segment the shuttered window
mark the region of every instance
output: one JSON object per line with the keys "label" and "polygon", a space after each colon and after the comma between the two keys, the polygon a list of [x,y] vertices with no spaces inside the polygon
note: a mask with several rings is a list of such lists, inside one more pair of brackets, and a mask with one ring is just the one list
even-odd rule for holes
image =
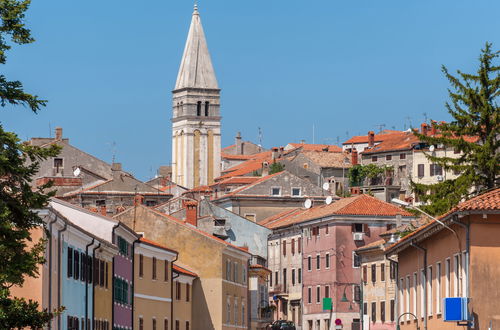
{"label": "shuttered window", "polygon": [[418,177],[420,178],[424,177],[424,164],[419,164],[417,165],[418,173]]}

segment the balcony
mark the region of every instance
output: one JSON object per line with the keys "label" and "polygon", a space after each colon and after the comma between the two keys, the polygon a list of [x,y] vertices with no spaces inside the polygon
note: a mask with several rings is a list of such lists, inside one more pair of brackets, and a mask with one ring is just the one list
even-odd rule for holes
{"label": "balcony", "polygon": [[286,287],[282,284],[277,284],[272,287],[269,292],[271,294],[287,294],[288,292],[288,286]]}

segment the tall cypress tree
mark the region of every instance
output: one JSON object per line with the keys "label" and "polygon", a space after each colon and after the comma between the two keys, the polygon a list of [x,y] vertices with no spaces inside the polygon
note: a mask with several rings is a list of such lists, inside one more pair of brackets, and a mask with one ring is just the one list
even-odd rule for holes
{"label": "tall cypress tree", "polygon": [[[38,276],[38,265],[44,261],[43,254],[45,241],[32,242],[30,233],[33,229],[43,227],[43,221],[34,210],[42,208],[46,205],[50,196],[43,191],[51,185],[46,185],[33,190],[31,186],[31,181],[38,170],[40,160],[57,155],[59,147],[43,148],[32,146],[22,143],[15,133],[5,131],[0,124],[0,329],[25,328],[42,328],[53,316],[53,311],[41,310],[38,302],[11,296],[11,287],[16,286],[22,286],[27,277],[33,277]],[[30,4],[30,0],[0,0],[0,64],[6,64],[6,51],[12,48],[8,41],[17,44],[24,44],[33,42],[30,32],[24,25],[24,14]],[[9,81],[5,76],[0,74],[0,107],[22,105],[37,113],[47,102],[24,91],[22,83],[18,81]]]}
{"label": "tall cypress tree", "polygon": [[465,198],[485,190],[499,186],[500,168],[500,114],[499,109],[500,89],[500,66],[494,63],[499,56],[500,51],[493,51],[491,42],[486,44],[479,58],[479,67],[474,75],[457,71],[457,76],[450,74],[446,67],[442,66],[442,71],[451,84],[449,91],[450,102],[445,104],[447,110],[453,118],[450,122],[434,123],[439,134],[428,136],[415,132],[420,140],[430,145],[442,145],[448,148],[452,148],[461,154],[458,158],[448,157],[437,157],[426,152],[426,156],[430,161],[456,173],[460,173],[458,178],[430,185],[412,183],[413,188],[418,197],[423,201],[428,202],[424,208],[429,212],[436,215],[444,213]]}

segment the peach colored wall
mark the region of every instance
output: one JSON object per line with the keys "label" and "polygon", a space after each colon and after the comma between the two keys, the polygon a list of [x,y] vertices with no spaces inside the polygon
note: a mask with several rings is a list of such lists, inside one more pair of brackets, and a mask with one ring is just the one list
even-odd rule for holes
{"label": "peach colored wall", "polygon": [[[186,321],[189,321],[191,329],[193,329],[192,321],[191,317],[192,313],[192,307],[193,297],[192,293],[193,286],[191,285],[189,286],[190,294],[189,301],[187,301],[186,296],[186,283],[181,283],[181,297],[180,301],[174,298],[174,320],[179,320],[180,324],[180,329],[185,329]],[[178,281],[174,281],[174,291],[175,289],[175,282]],[[181,277],[185,277],[182,274]]]}
{"label": "peach colored wall", "polygon": [[112,309],[113,305],[112,300],[112,290],[113,266],[112,261],[107,261],[108,273],[107,279],[108,283],[108,287],[104,286],[102,287],[94,284],[94,318],[97,320],[105,320],[112,324]]}

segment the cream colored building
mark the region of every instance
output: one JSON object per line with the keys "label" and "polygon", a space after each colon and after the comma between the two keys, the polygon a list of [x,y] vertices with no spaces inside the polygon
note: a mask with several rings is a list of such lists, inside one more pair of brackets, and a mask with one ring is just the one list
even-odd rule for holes
{"label": "cream colored building", "polygon": [[190,27],[173,94],[172,141],[172,180],[178,184],[190,188],[214,183],[214,178],[220,176],[221,157],[220,106],[220,91],[212,64],[199,14],[196,6],[195,6]]}
{"label": "cream colored building", "polygon": [[436,184],[445,180],[454,179],[459,175],[450,170],[444,170],[439,166],[434,164],[426,157],[426,153],[433,156],[441,158],[441,157],[456,158],[460,157],[461,153],[455,153],[452,148],[440,148],[432,147],[431,149],[427,148],[425,149],[413,150],[413,166],[411,174],[412,174],[411,178],[413,182],[424,184]]}
{"label": "cream colored building", "polygon": [[[192,329],[193,301],[192,292],[193,282],[198,278],[197,274],[190,271],[183,267],[174,264],[173,269],[174,290],[172,298],[174,305],[172,321],[173,323],[173,329],[184,329],[188,330]],[[194,313],[196,316],[196,309]]]}
{"label": "cream colored building", "polygon": [[247,328],[248,320],[248,308],[247,304],[248,294],[247,265],[250,255],[245,249],[235,246],[202,231],[192,225],[142,205],[138,205],[115,216],[115,218],[144,234],[146,238],[167,246],[179,252],[179,259],[175,263],[194,271],[200,278],[192,283],[192,296],[195,306],[192,328],[207,330],[213,329],[232,330]]}
{"label": "cream colored building", "polygon": [[172,278],[172,262],[177,258],[177,252],[147,239],[141,238],[139,242],[135,243],[134,252],[134,329],[144,330],[145,329],[169,329],[169,323],[172,322],[172,289],[173,285]]}

